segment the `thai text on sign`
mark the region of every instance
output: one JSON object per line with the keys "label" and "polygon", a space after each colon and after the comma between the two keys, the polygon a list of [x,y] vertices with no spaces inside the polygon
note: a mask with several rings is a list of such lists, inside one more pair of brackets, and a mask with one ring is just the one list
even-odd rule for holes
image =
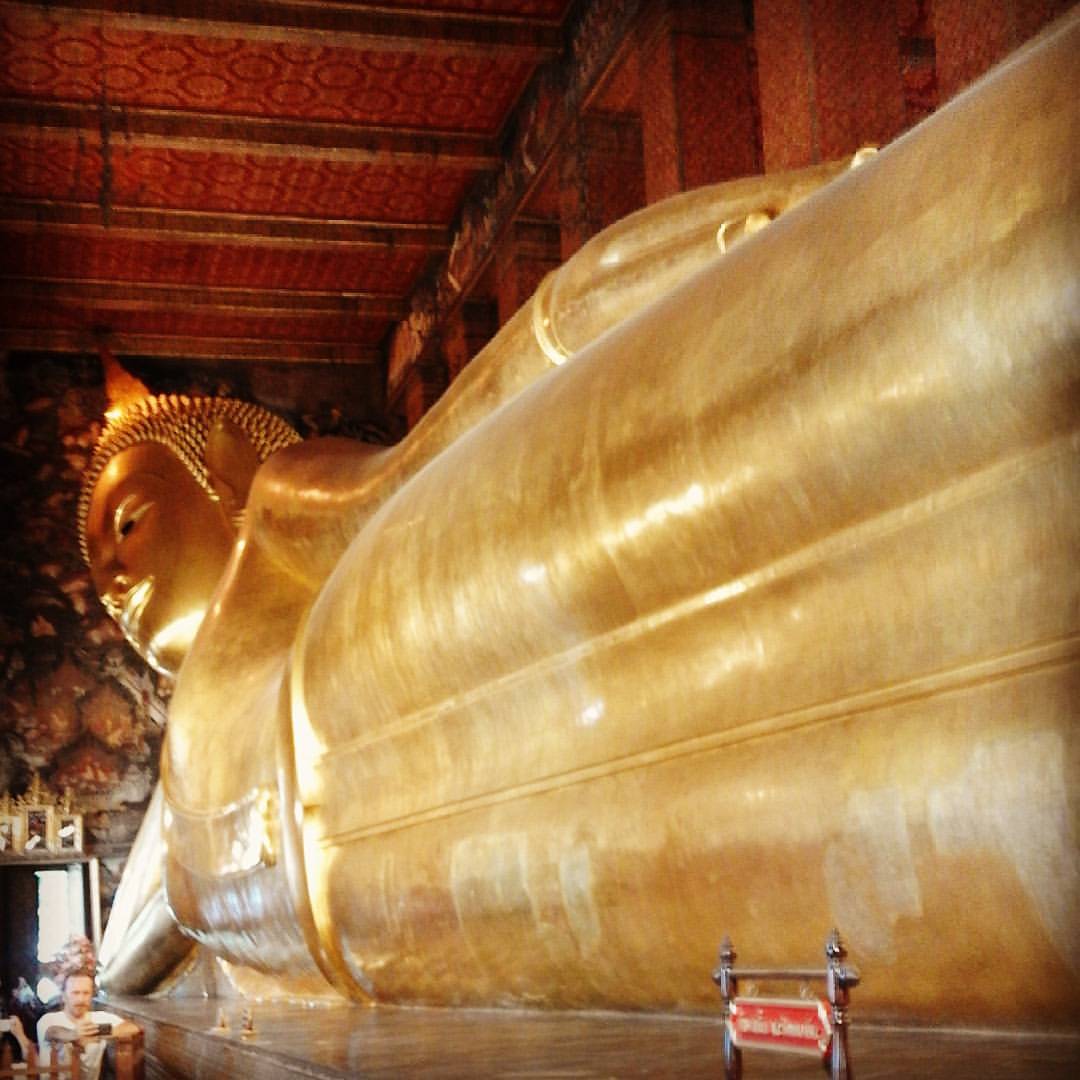
{"label": "thai text on sign", "polygon": [[735,1045],[741,1047],[758,1047],[821,1056],[827,1051],[832,1033],[827,1003],[818,999],[748,998],[736,997],[733,1002],[727,1022]]}

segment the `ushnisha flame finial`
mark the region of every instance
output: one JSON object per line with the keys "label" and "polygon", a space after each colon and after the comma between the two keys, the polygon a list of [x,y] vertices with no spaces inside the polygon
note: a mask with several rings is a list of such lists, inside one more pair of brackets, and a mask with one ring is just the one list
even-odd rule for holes
{"label": "ushnisha flame finial", "polygon": [[129,406],[152,396],[149,388],[136,377],[124,369],[117,360],[107,342],[103,341],[99,345],[99,351],[105,378],[105,386],[108,405],[105,415],[109,423],[118,420]]}

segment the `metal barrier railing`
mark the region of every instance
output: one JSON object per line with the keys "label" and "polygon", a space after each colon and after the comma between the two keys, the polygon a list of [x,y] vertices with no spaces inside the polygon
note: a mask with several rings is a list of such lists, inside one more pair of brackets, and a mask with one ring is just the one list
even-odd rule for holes
{"label": "metal barrier railing", "polygon": [[[712,976],[723,998],[723,1056],[725,1080],[742,1080],[742,1048],[751,1047],[819,1056],[833,1080],[853,1080],[848,1043],[850,990],[859,984],[858,971],[844,963],[847,954],[837,930],[833,929],[825,943],[826,968],[766,968],[735,967],[736,953],[729,937],[725,936],[720,949],[718,966]],[[740,997],[737,990],[740,980],[796,981],[825,980],[827,1002],[817,998],[776,998]]]}

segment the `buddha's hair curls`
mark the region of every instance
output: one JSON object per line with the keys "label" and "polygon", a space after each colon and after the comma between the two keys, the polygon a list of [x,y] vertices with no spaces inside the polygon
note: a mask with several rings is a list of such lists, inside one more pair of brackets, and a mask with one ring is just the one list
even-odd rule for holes
{"label": "buddha's hair curls", "polygon": [[78,509],[80,547],[84,561],[89,562],[86,528],[90,504],[94,489],[103,471],[114,456],[124,450],[141,444],[158,443],[172,451],[211,498],[216,498],[206,465],[206,447],[213,424],[220,419],[228,419],[247,435],[261,462],[277,450],[302,440],[300,435],[282,419],[259,406],[230,398],[161,395],[144,398],[127,407],[120,416],[108,423],[98,440],[83,477]]}

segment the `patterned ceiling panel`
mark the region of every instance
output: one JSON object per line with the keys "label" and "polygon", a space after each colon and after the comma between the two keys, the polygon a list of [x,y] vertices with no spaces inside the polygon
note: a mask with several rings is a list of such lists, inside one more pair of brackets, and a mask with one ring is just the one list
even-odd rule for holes
{"label": "patterned ceiling panel", "polygon": [[9,133],[0,139],[0,192],[8,196],[44,198],[88,202],[96,199],[100,190],[101,158],[97,150],[91,150],[72,140],[47,138],[41,133]]}
{"label": "patterned ceiling panel", "polygon": [[[433,169],[416,164],[388,164],[186,150],[139,146],[120,138],[109,144],[108,198],[112,206],[195,208],[212,211],[414,223],[440,223],[450,219],[477,174],[475,170],[445,165]],[[13,196],[89,202],[98,201],[103,192],[102,157],[99,143],[45,132],[19,132],[0,137],[0,193]]]}
{"label": "patterned ceiling panel", "polygon": [[320,343],[378,344],[380,333],[379,324],[348,315],[317,315],[298,313],[292,317],[252,314],[244,315],[156,309],[124,310],[105,305],[97,307],[68,304],[32,305],[0,301],[0,318],[5,326],[18,330],[41,329],[89,331],[94,327],[107,326],[112,333],[131,335],[152,335],[191,338],[209,338]]}
{"label": "patterned ceiling panel", "polygon": [[401,50],[380,51],[301,43],[241,40],[228,37],[132,30],[115,23],[100,26],[80,20],[69,22],[42,9],[5,9],[0,27],[0,52],[7,58],[0,76],[0,94],[13,97],[63,101],[100,102],[104,96],[112,106],[137,105],[257,116],[361,123],[385,126],[495,134],[532,70],[531,62],[511,53],[426,54]]}
{"label": "patterned ceiling panel", "polygon": [[564,24],[575,0],[357,0],[223,3],[219,0],[113,0],[99,4],[86,0],[0,0],[0,236],[7,301],[0,301],[0,337],[37,351],[82,349],[95,326],[147,347],[144,357],[213,356],[213,342],[236,343],[235,357],[274,355],[300,360],[354,356],[367,363],[405,314],[424,273],[444,251],[463,204],[500,168],[499,143],[531,77],[564,47]]}
{"label": "patterned ceiling panel", "polygon": [[5,272],[16,277],[53,278],[345,292],[351,291],[406,295],[423,266],[426,254],[420,249],[379,249],[371,247],[249,244],[241,245],[170,240],[134,240],[113,236],[105,229],[73,234],[17,232],[5,237]]}

